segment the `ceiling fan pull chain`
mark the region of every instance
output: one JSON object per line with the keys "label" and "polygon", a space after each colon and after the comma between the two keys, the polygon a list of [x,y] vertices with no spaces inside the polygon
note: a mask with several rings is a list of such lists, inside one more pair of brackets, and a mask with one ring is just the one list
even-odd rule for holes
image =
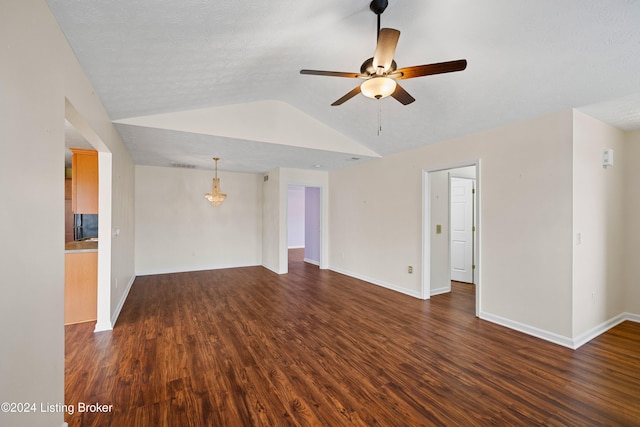
{"label": "ceiling fan pull chain", "polygon": [[379,137],[382,131],[381,112],[381,100],[378,99],[378,127],[377,134]]}

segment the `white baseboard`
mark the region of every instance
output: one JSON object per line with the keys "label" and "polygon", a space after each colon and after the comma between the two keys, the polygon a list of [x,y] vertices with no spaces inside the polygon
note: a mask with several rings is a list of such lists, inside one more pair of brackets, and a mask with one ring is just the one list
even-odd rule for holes
{"label": "white baseboard", "polygon": [[411,296],[416,298],[421,299],[420,291],[417,291],[396,286],[392,284],[377,280],[358,274],[349,271],[334,267],[330,266],[329,270],[342,274],[379,286]]}
{"label": "white baseboard", "polygon": [[119,316],[121,310],[125,302],[131,288],[135,280],[136,276],[135,275],[131,277],[131,278],[127,285],[127,286],[112,316],[111,321],[111,323],[114,327]]}
{"label": "white baseboard", "polygon": [[489,313],[481,312],[479,315],[480,319],[486,320],[526,334],[566,347],[573,349],[573,340],[570,338],[518,322]]}
{"label": "white baseboard", "polygon": [[602,323],[579,335],[573,339],[574,345],[574,350],[581,346],[605,332],[621,323],[626,320],[625,317],[626,313],[622,313]]}
{"label": "white baseboard", "polygon": [[106,322],[100,323],[97,322],[94,328],[94,333],[99,332],[105,331],[109,331],[113,329],[112,325],[110,322]]}
{"label": "white baseboard", "polygon": [[218,265],[216,266],[205,266],[177,268],[162,269],[142,270],[143,271],[136,270],[135,273],[136,277],[139,276],[157,275],[164,274],[185,273],[189,272],[204,271],[224,269],[235,268],[241,268],[248,267],[259,266],[262,264],[251,263],[249,264]]}
{"label": "white baseboard", "polygon": [[276,269],[269,266],[265,264],[262,264],[262,268],[263,267],[279,275],[283,273],[281,273]]}
{"label": "white baseboard", "polygon": [[483,319],[532,336],[575,350],[605,332],[627,320],[640,323],[640,315],[629,313],[622,313],[573,338],[560,335],[511,320],[485,312],[481,312],[479,317]]}
{"label": "white baseboard", "polygon": [[317,261],[306,258],[303,259],[303,261],[308,263],[319,266],[319,262]]}
{"label": "white baseboard", "polygon": [[435,289],[432,289],[430,292],[430,296],[433,296],[442,294],[446,293],[451,292],[451,288],[450,286],[448,287],[443,287]]}
{"label": "white baseboard", "polygon": [[625,314],[625,320],[634,321],[632,322],[640,323],[640,314],[626,313]]}

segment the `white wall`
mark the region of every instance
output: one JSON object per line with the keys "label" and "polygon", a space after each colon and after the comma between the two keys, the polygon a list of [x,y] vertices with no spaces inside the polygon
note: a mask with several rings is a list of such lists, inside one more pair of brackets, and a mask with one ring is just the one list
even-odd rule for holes
{"label": "white wall", "polygon": [[[120,277],[127,282],[133,277],[133,205],[127,189],[133,190],[133,165],[109,118],[44,1],[4,0],[0,17],[0,126],[0,172],[0,193],[4,196],[0,211],[0,231],[3,241],[0,251],[0,270],[3,274],[3,296],[0,302],[0,323],[12,326],[3,329],[0,356],[0,401],[64,403],[64,330],[63,326],[64,292],[64,174],[61,166],[64,162],[64,143],[65,97],[69,100],[113,154],[113,202],[112,219],[122,230],[119,240],[111,246],[115,260],[111,268],[111,277]],[[22,426],[44,425],[59,426],[63,423],[63,413],[37,413],[33,414],[0,414],[3,425]],[[27,236],[23,230],[32,230]]]}
{"label": "white wall", "polygon": [[624,274],[626,286],[624,297],[624,308],[626,312],[636,315],[640,321],[640,275],[638,271],[638,262],[640,258],[640,222],[638,218],[640,210],[640,131],[627,133],[625,144],[625,156],[615,158],[616,164],[623,165],[625,171],[624,184],[624,195],[625,205],[624,210],[625,238],[624,261]]}
{"label": "white wall", "polygon": [[[623,132],[575,110],[574,115],[573,210],[574,251],[573,264],[573,336],[578,336],[624,312],[624,299],[625,283],[623,271],[625,258],[624,241],[626,229],[624,218],[624,183],[626,150]],[[602,155],[604,150],[610,148],[614,150],[614,166],[605,168],[602,165]],[[580,234],[580,245],[576,238]]]}
{"label": "white wall", "polygon": [[316,187],[305,187],[305,261],[320,265],[320,256],[321,244],[320,240],[321,236],[321,189]]}
{"label": "white wall", "polygon": [[262,205],[262,176],[242,173],[218,172],[222,192],[228,194],[221,206],[213,207],[203,196],[211,190],[214,171],[144,166],[135,166],[136,238],[136,274],[141,275],[247,266],[261,264]]}
{"label": "white wall", "polygon": [[480,265],[481,316],[499,322],[525,326],[529,329],[562,338],[571,336],[572,270],[572,111],[566,111],[543,117],[443,142],[330,173],[330,267],[418,297],[421,289],[421,270],[415,267],[413,274],[407,274],[407,265],[420,266],[422,226],[421,222],[422,170],[436,170],[446,165],[470,163],[480,158],[482,167],[478,185],[481,200],[480,225]]}
{"label": "white wall", "polygon": [[305,187],[301,186],[290,185],[288,188],[287,219],[287,244],[288,248],[301,248],[305,247]]}
{"label": "white wall", "polygon": [[[450,274],[450,265],[449,220],[449,170],[442,171],[432,172],[430,175],[431,195],[430,206],[430,225],[431,229],[430,238],[430,268],[430,294],[436,294],[451,291]],[[437,225],[441,225],[441,234],[436,234],[436,229]]]}
{"label": "white wall", "polygon": [[[286,244],[286,239],[281,241],[281,235],[286,233],[286,210],[281,211],[280,190],[281,192],[280,176],[281,172],[279,168],[268,172],[263,176],[262,193],[262,265],[266,268],[279,274],[287,271],[281,271],[281,262],[280,257],[282,251],[287,251]],[[282,197],[286,207],[286,192]]]}

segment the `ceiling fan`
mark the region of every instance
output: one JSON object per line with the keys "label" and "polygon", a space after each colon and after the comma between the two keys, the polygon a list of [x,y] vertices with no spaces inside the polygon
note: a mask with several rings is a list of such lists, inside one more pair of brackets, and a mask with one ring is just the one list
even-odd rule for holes
{"label": "ceiling fan", "polygon": [[406,67],[398,69],[394,56],[400,34],[399,30],[388,28],[380,28],[380,16],[388,5],[388,0],[373,0],[370,4],[370,9],[377,15],[378,31],[377,46],[373,57],[364,61],[360,69],[360,73],[313,70],[302,69],[301,74],[364,79],[364,82],[333,103],[332,106],[338,106],[360,93],[369,98],[381,99],[387,96],[391,96],[404,105],[408,105],[416,100],[396,82],[400,80],[430,75],[461,71],[467,67],[466,59],[437,63]]}

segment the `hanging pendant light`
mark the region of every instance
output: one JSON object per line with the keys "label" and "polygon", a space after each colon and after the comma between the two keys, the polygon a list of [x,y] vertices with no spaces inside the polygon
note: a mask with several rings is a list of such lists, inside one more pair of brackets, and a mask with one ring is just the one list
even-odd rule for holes
{"label": "hanging pendant light", "polygon": [[220,181],[217,175],[217,163],[220,158],[212,158],[215,162],[215,178],[213,178],[213,182],[212,189],[211,193],[205,194],[205,198],[210,202],[212,206],[217,206],[221,205],[224,200],[226,199],[227,195],[222,193],[220,189]]}

